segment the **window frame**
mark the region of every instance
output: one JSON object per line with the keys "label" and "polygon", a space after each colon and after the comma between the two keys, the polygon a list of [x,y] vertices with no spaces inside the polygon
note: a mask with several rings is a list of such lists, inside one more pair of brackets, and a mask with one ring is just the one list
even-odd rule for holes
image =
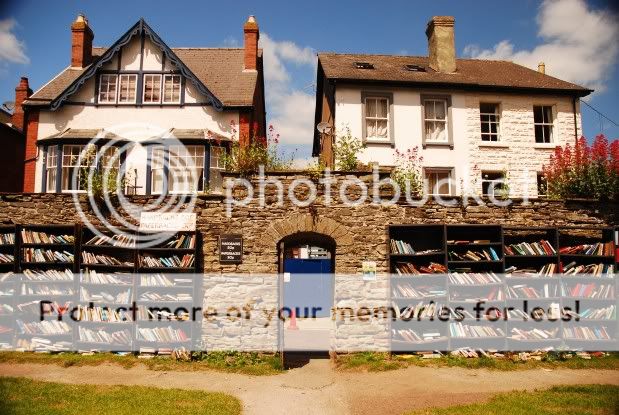
{"label": "window frame", "polygon": [[[533,129],[534,143],[539,145],[552,144],[555,142],[555,121],[556,117],[554,104],[533,104]],[[536,129],[538,126],[542,127],[542,132],[543,136],[542,139],[546,138],[545,137],[544,127],[550,127],[550,137],[549,141],[538,141]],[[542,108],[542,122],[539,123],[535,121],[535,111],[538,107]],[[550,122],[543,122],[544,114],[544,108],[550,108]]]}
{"label": "window frame", "polygon": [[[482,196],[496,196],[494,190],[499,182],[505,184],[507,179],[503,171],[489,170],[484,170],[480,172],[481,176]],[[485,174],[494,174],[501,175],[501,180],[495,179],[484,179]],[[488,182],[488,186],[494,183],[496,184],[492,187],[493,191],[492,193],[486,193],[484,190],[484,184]]]}
{"label": "window frame", "polygon": [[[480,138],[483,143],[502,143],[501,124],[502,113],[501,104],[496,102],[479,102],[480,124]],[[481,105],[494,105],[496,112],[492,113],[482,112]],[[496,121],[490,121],[490,118],[486,121],[481,118],[484,116],[489,116],[487,117],[496,116]],[[487,124],[489,128],[489,132],[484,133],[482,126],[485,124]],[[484,136],[495,136],[496,140],[488,139],[490,140],[484,139]],[[496,125],[496,133],[492,133],[491,126],[492,124]]]}
{"label": "window frame", "polygon": [[[455,196],[455,177],[454,179],[455,169],[452,167],[424,167],[423,169],[424,191],[428,191],[427,195],[436,196]],[[434,193],[434,189],[430,189],[426,184],[429,185],[429,181],[426,177],[430,174],[438,174],[441,173],[447,173],[449,177],[449,194]]]}
{"label": "window frame", "polygon": [[[394,112],[393,105],[393,93],[380,91],[366,90],[361,92],[361,110],[362,132],[362,143],[365,145],[389,145],[395,148]],[[366,107],[366,99],[385,99],[388,105],[387,112],[387,127],[388,133],[386,138],[376,138],[367,136]]]}
{"label": "window frame", "polygon": [[[183,78],[181,74],[171,73],[166,73],[168,74],[163,74],[161,86],[162,86],[161,93],[161,104],[180,104],[182,95],[183,87]],[[178,101],[165,101],[165,95],[166,91],[165,89],[166,83],[166,79],[172,78],[173,79],[177,77],[179,78],[178,85]],[[174,89],[172,89],[172,97],[173,95]],[[174,87],[174,84],[171,85]]]}
{"label": "window frame", "polygon": [[[118,73],[117,90],[117,103],[122,105],[123,104],[136,104],[138,98],[137,94],[138,82],[138,73]],[[133,101],[120,101],[121,97],[122,79],[124,77],[135,77],[135,82],[133,90]]]}
{"label": "window frame", "polygon": [[[209,183],[210,177],[210,144],[188,142],[181,144],[185,147],[191,147],[195,146],[204,148],[203,155],[202,175],[201,179],[202,189],[198,188],[193,191],[171,191],[169,188],[171,171],[176,169],[170,168],[170,148],[175,146],[167,143],[159,143],[148,146],[147,151],[146,178],[146,195],[163,195],[172,194],[176,195],[193,194],[199,193],[204,191]],[[161,191],[154,191],[153,182],[153,153],[159,148],[163,149],[163,166],[156,169],[163,171],[163,183]],[[200,183],[199,178],[197,183]]]}
{"label": "window frame", "polygon": [[[162,105],[163,80],[163,73],[142,73],[142,105]],[[146,91],[146,77],[159,77],[159,101],[145,101]]]}
{"label": "window frame", "polygon": [[[547,197],[548,195],[548,185],[547,180],[543,172],[537,172],[536,175],[536,180],[537,196],[540,197]],[[540,191],[542,188],[543,185],[543,191]]]}
{"label": "window frame", "polygon": [[[221,156],[217,154],[216,160],[217,158],[217,166],[214,166],[213,163],[215,153],[223,151],[225,153],[227,153],[227,148],[222,145],[211,145],[209,149],[209,167],[208,184],[210,189],[212,190],[216,187],[212,185],[212,181],[215,176],[212,172],[220,172],[217,174],[221,174],[221,172],[225,171],[225,165],[222,163],[220,167]],[[223,186],[223,177],[222,179],[222,188]],[[218,152],[213,150],[218,149]]]}
{"label": "window frame", "polygon": [[[422,147],[426,148],[427,146],[448,147],[452,150],[454,146],[453,139],[452,114],[451,115],[452,103],[452,99],[451,95],[443,94],[421,94],[420,97],[421,119],[421,125]],[[444,101],[446,106],[445,111],[445,127],[446,141],[428,141],[426,135],[426,121],[434,122],[441,120],[435,119],[430,119],[426,120],[425,110],[426,104],[425,106],[426,101],[440,101],[438,100]]]}
{"label": "window frame", "polygon": [[[119,73],[100,73],[98,78],[97,95],[97,103],[107,105],[113,105],[117,104],[118,99]],[[113,77],[115,80],[114,85],[115,92],[113,100],[108,100],[104,101],[101,99],[102,89],[103,82],[102,81],[104,77]],[[113,85],[108,82],[107,94],[109,95],[109,85]]]}
{"label": "window frame", "polygon": [[[58,190],[58,182],[61,175],[61,169],[59,163],[59,150],[58,145],[49,145],[44,150],[45,158],[43,168],[43,176],[42,189],[44,193],[56,193]],[[49,184],[50,174],[51,169],[53,172],[53,188],[50,188]],[[53,155],[50,155],[50,150],[53,149]],[[53,165],[50,167],[50,160]]]}

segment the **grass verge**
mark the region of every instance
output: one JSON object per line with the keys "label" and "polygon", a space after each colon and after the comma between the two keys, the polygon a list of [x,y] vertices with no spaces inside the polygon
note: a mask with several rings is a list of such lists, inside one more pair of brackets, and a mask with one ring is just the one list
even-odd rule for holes
{"label": "grass verge", "polygon": [[0,363],[23,363],[56,364],[64,367],[79,366],[95,366],[103,364],[115,364],[128,369],[135,366],[142,365],[152,370],[175,371],[195,371],[212,370],[260,376],[277,374],[283,371],[279,356],[275,355],[255,353],[227,352],[215,352],[194,354],[194,359],[190,361],[178,361],[168,357],[154,357],[150,359],[140,359],[136,356],[132,355],[121,356],[110,353],[99,353],[92,355],[83,355],[76,353],[57,353],[53,354],[43,353],[15,352],[0,352]]}
{"label": "grass verge", "polygon": [[189,413],[199,415],[233,415],[240,414],[242,409],[240,401],[231,395],[200,391],[191,391],[176,389],[164,389],[135,386],[67,385],[63,384],[37,381],[21,378],[0,377],[0,413],[15,415],[27,414],[38,415],[63,414],[97,415],[105,413],[112,413],[118,415],[132,415],[140,413],[155,413],[161,415],[184,415]]}
{"label": "grass verge", "polygon": [[488,402],[475,404],[461,405],[443,408],[433,408],[410,412],[408,415],[445,415],[449,414],[468,415],[493,415],[497,414],[514,415],[526,415],[530,414],[543,415],[609,415],[616,414],[619,409],[619,386],[609,385],[579,385],[575,386],[556,386],[546,390],[530,392],[514,392],[499,394],[491,398]]}
{"label": "grass verge", "polygon": [[423,359],[419,356],[413,355],[404,356],[381,353],[364,352],[345,355],[337,355],[336,366],[339,370],[350,371],[361,371],[374,372],[401,369],[411,366],[434,367],[457,367],[473,369],[484,369],[508,371],[543,368],[552,369],[596,369],[619,370],[619,353],[611,353],[602,357],[596,357],[588,360],[575,356],[568,358],[564,354],[552,353],[547,354],[543,360],[514,361],[506,358],[502,359],[485,357],[473,358],[466,358],[447,355],[437,359]]}

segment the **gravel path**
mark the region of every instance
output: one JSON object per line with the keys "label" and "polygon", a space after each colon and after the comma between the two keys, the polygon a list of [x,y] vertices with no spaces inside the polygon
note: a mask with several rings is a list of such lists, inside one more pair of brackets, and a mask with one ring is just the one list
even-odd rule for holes
{"label": "gravel path", "polygon": [[308,365],[279,375],[258,377],[209,371],[183,372],[169,372],[149,370],[142,366],[128,369],[113,365],[89,366],[64,368],[56,365],[24,364],[0,364],[0,376],[23,376],[39,380],[76,384],[137,385],[167,388],[178,388],[226,392],[242,399],[245,414],[400,414],[407,410],[435,406],[445,406],[475,402],[487,399],[494,393],[516,390],[530,390],[564,384],[587,384],[594,383],[619,385],[619,372],[608,370],[550,370],[546,369],[504,372],[478,369],[411,367],[396,371],[377,373],[345,373],[334,371],[329,360],[312,360]]}

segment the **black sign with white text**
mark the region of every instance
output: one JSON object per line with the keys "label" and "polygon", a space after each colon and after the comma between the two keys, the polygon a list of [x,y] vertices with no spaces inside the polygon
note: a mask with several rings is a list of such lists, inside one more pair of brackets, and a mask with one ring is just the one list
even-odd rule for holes
{"label": "black sign with white text", "polygon": [[220,263],[227,264],[238,264],[242,263],[243,243],[241,235],[232,234],[220,235]]}

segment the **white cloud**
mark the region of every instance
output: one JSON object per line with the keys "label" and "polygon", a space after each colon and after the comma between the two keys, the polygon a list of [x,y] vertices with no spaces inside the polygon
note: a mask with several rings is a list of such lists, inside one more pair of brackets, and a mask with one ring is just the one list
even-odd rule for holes
{"label": "white cloud", "polygon": [[239,43],[238,39],[232,36],[227,36],[223,41],[223,45],[226,47],[231,48],[235,48],[239,47]]}
{"label": "white cloud", "polygon": [[29,58],[25,53],[25,43],[19,40],[12,31],[16,27],[17,23],[13,18],[8,18],[6,19],[0,20],[0,62],[7,63],[13,63],[26,64],[30,62]]}
{"label": "white cloud", "polygon": [[279,134],[282,145],[288,146],[293,145],[305,146],[305,150],[301,153],[307,153],[312,142],[313,136],[314,106],[315,97],[304,90],[293,85],[287,65],[293,65],[307,72],[309,76],[314,77],[317,60],[314,50],[309,47],[301,47],[290,41],[276,41],[265,33],[260,34],[260,46],[263,50],[264,67],[269,123],[273,125]]}
{"label": "white cloud", "polygon": [[539,62],[544,62],[546,66],[546,74],[601,91],[605,90],[605,83],[610,77],[619,52],[619,23],[616,15],[607,10],[595,10],[588,7],[584,0],[546,0],[541,4],[537,17],[538,35],[544,42],[531,50],[517,50],[511,41],[505,40],[498,43],[491,49],[481,49],[476,45],[468,45],[464,50],[465,55],[481,59],[491,59],[510,60],[536,70]]}

